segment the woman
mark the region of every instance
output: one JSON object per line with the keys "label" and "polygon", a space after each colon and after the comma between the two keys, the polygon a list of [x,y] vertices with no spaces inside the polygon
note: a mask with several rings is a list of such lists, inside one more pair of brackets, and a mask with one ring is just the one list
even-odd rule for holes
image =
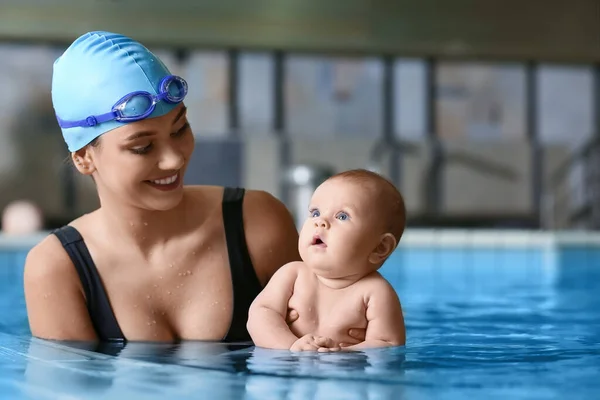
{"label": "woman", "polygon": [[77,170],[95,180],[101,208],[76,220],[51,234],[29,252],[25,267],[25,292],[30,326],[33,336],[47,339],[85,341],[107,340],[172,341],[185,339],[239,341],[250,340],[246,328],[248,306],[279,266],[297,259],[297,233],[292,218],[283,204],[266,192],[207,186],[183,186],[182,182],[194,145],[194,138],[187,120],[183,102],[188,87],[182,78],[172,76],[160,60],[140,44],[125,36],[104,32],[92,32],[79,37],[53,65],[52,100],[59,124]]}
{"label": "woman", "polygon": [[[139,43],[125,36],[106,32],[90,32],[78,38],[53,65],[52,101],[63,136],[78,171],[94,179],[100,201],[100,208],[55,231],[29,252],[25,267],[25,293],[30,327],[33,335],[41,338],[74,341],[167,341],[191,340],[250,341],[246,327],[248,310],[252,301],[279,267],[299,258],[297,247],[298,236],[293,220],[284,205],[267,192],[207,186],[183,186],[182,182],[194,145],[194,138],[187,120],[183,101],[187,92],[186,80],[171,74],[159,59]],[[351,330],[350,334],[360,340],[364,338],[364,330]],[[290,310],[287,318],[290,323],[299,317],[296,311]]]}

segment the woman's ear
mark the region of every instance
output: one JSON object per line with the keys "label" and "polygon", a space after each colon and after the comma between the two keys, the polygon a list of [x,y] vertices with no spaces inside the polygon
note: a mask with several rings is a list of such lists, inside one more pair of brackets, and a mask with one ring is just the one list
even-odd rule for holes
{"label": "woman's ear", "polygon": [[384,262],[395,249],[397,244],[395,237],[390,233],[386,233],[382,236],[378,245],[373,252],[369,255],[369,261],[370,263],[378,265]]}
{"label": "woman's ear", "polygon": [[84,147],[84,148],[70,154],[72,158],[73,163],[79,172],[85,175],[91,175],[95,170],[95,166],[92,158],[90,154],[91,150],[88,145]]}

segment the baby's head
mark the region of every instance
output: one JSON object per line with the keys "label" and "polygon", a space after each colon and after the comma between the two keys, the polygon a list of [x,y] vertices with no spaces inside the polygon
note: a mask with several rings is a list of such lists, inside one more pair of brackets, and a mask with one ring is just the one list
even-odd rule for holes
{"label": "baby's head", "polygon": [[403,197],[393,184],[378,174],[365,170],[360,169],[342,172],[328,179],[316,189],[311,200],[308,217],[300,233],[299,250],[304,262],[318,274],[328,278],[343,278],[353,276],[363,276],[378,269],[393,251],[401,239],[406,223],[406,212]]}

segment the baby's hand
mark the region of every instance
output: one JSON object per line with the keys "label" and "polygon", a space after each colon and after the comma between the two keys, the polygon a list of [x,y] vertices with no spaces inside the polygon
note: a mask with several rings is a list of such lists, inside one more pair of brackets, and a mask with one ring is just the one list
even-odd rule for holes
{"label": "baby's hand", "polygon": [[294,352],[307,351],[330,352],[335,352],[341,350],[340,346],[331,339],[326,337],[318,336],[308,334],[298,339],[290,348],[290,351]]}

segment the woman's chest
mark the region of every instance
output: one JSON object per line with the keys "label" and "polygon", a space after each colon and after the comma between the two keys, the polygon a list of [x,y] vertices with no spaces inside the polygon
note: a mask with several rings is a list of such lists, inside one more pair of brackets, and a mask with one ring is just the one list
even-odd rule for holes
{"label": "woman's chest", "polygon": [[129,340],[151,340],[168,341],[177,339],[200,340],[220,340],[226,335],[230,325],[233,305],[233,294],[230,269],[227,257],[220,256],[224,250],[216,248],[193,257],[175,258],[164,265],[148,264],[142,260],[129,259],[127,263],[107,269],[103,277],[104,286],[116,318],[125,337]]}

